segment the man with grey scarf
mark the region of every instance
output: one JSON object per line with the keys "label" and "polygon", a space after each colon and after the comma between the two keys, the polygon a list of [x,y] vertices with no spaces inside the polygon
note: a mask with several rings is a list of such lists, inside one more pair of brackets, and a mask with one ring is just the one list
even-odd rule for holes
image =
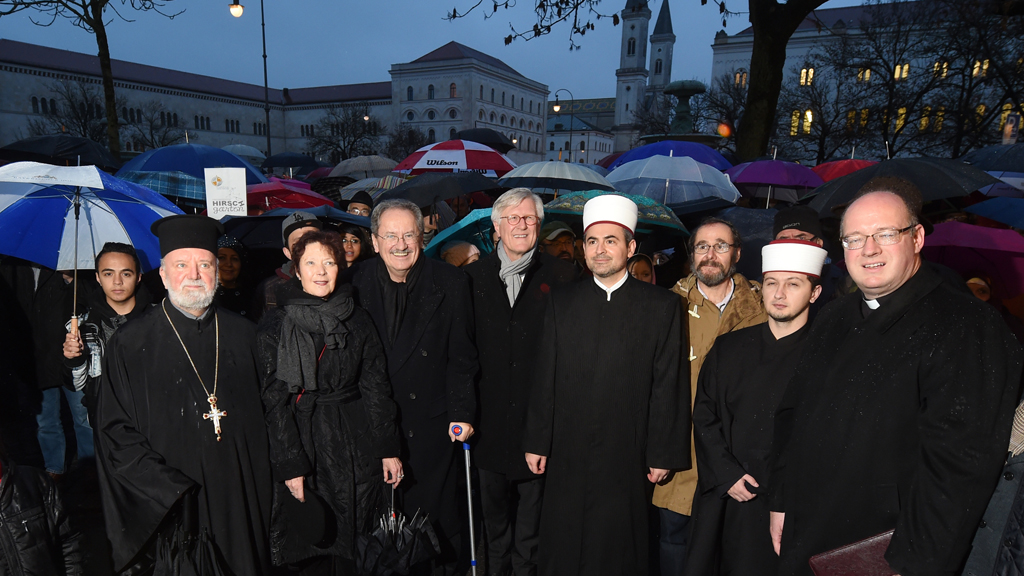
{"label": "man with grey scarf", "polygon": [[[542,200],[527,188],[516,188],[505,193],[494,203],[491,216],[499,239],[495,252],[463,268],[470,278],[474,308],[477,344],[481,369],[479,374],[480,412],[474,455],[480,478],[481,500],[487,543],[487,574],[536,575],[540,511],[544,479],[529,472],[522,455],[521,442],[527,401],[532,380],[531,370],[541,330],[547,293],[576,279],[573,265],[537,249],[538,234],[544,216]],[[510,514],[510,503],[517,500],[516,513]]]}

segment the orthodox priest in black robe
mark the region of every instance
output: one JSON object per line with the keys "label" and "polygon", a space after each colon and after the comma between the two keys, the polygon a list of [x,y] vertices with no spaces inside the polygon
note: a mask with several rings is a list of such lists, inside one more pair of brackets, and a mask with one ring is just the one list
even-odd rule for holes
{"label": "orthodox priest in black robe", "polygon": [[98,469],[107,531],[112,547],[115,570],[139,572],[152,565],[158,547],[184,515],[192,515],[223,556],[224,563],[235,575],[266,574],[269,563],[267,540],[272,489],[267,440],[255,350],[255,325],[239,316],[211,305],[216,288],[216,241],[220,226],[215,220],[198,216],[173,216],[155,222],[153,231],[160,239],[162,262],[160,272],[169,296],[141,316],[122,326],[109,341],[98,399],[96,427]]}
{"label": "orthodox priest in black robe", "polygon": [[549,576],[598,575],[642,576],[648,573],[648,514],[654,483],[666,479],[670,471],[689,468],[689,392],[684,371],[680,370],[682,342],[681,307],[679,297],[659,287],[635,280],[625,272],[625,263],[635,249],[636,205],[621,196],[610,194],[591,199],[584,208],[585,241],[588,267],[596,277],[551,292],[536,363],[537,369],[524,432],[524,448],[531,471],[547,475],[542,509],[538,573]]}
{"label": "orthodox priest in black robe", "polygon": [[800,240],[778,240],[762,248],[762,269],[764,276],[761,294],[769,321],[717,337],[700,370],[693,411],[694,436],[699,477],[694,500],[691,537],[686,574],[697,575],[775,576],[779,566],[768,528],[770,512],[766,493],[770,483],[768,459],[772,445],[774,414],[802,353],[809,328],[810,305],[821,295],[820,276],[827,252],[813,243]]}

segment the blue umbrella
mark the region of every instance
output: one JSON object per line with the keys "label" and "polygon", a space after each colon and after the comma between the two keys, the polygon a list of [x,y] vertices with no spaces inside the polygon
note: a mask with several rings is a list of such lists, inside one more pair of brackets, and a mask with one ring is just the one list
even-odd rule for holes
{"label": "blue umbrella", "polygon": [[1024,229],[1024,199],[1008,197],[996,197],[967,207],[965,211],[1006,224],[1015,228]]}
{"label": "blue umbrella", "polygon": [[198,207],[206,207],[205,183],[203,178],[198,178],[180,171],[165,172],[130,171],[117,173],[119,178],[146,187],[167,197],[178,198],[185,204]]}
{"label": "blue umbrella", "polygon": [[123,173],[136,171],[159,172],[168,172],[181,171],[205,182],[204,168],[231,167],[238,167],[246,169],[246,184],[250,185],[269,182],[266,178],[254,167],[244,159],[223,149],[197,144],[177,144],[147,151],[126,163],[116,175],[120,177]]}
{"label": "blue umbrella", "polygon": [[465,241],[475,245],[481,251],[482,256],[494,252],[494,247],[491,239],[494,228],[491,218],[491,208],[473,210],[463,218],[437,234],[424,250],[425,257],[440,258],[439,248],[449,241]]}
{"label": "blue umbrella", "polygon": [[611,171],[626,163],[655,156],[688,157],[722,171],[732,167],[731,163],[720,153],[706,145],[694,142],[666,140],[639,147],[624,153],[607,168]]}
{"label": "blue umbrella", "polygon": [[64,167],[28,162],[18,162],[0,168],[0,253],[28,260],[55,270],[93,269],[96,255],[107,241],[133,244],[138,253],[144,272],[159,266],[160,255],[158,239],[150,232],[150,225],[159,218],[182,213],[174,204],[151,190],[113,177],[93,166]]}

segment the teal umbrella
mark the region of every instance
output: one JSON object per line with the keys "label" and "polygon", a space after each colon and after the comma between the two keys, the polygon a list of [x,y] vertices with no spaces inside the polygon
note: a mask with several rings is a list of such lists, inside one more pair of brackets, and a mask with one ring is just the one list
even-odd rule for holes
{"label": "teal umbrella", "polygon": [[491,208],[474,209],[462,219],[441,231],[436,235],[424,250],[424,256],[440,259],[440,247],[451,241],[465,241],[475,245],[481,251],[481,255],[487,255],[494,251],[494,246],[491,239],[494,228],[491,218]]}
{"label": "teal umbrella", "polygon": [[638,217],[638,232],[653,232],[659,229],[670,233],[688,235],[689,233],[677,216],[663,204],[644,196],[597,190],[573,192],[561,196],[545,205],[545,219],[549,213],[582,217],[584,206],[588,200],[601,195],[610,194],[615,194],[628,198],[637,204],[639,212]]}

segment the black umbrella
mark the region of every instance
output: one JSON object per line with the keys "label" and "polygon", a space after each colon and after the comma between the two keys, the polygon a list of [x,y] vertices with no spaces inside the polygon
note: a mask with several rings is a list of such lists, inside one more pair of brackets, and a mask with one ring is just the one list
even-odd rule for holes
{"label": "black umbrella", "polygon": [[406,199],[412,201],[422,208],[430,206],[438,202],[480,191],[497,189],[502,188],[496,182],[478,173],[472,172],[455,172],[451,173],[429,172],[418,176],[380,195],[377,202],[389,199]]}
{"label": "black umbrella", "polygon": [[972,151],[963,156],[960,160],[977,168],[986,171],[1019,172],[1024,172],[1024,143],[1019,144],[991,146]]}
{"label": "black umbrella", "polygon": [[945,198],[965,196],[980,188],[1001,181],[981,170],[957,160],[934,158],[903,158],[884,161],[828,182],[815,189],[815,198],[808,204],[823,217],[834,216],[833,210],[848,204],[867,182],[876,177],[898,177],[910,182],[920,190],[924,202]]}
{"label": "black umbrella", "polygon": [[222,554],[211,539],[205,527],[199,528],[199,514],[194,491],[190,490],[184,494],[169,513],[166,524],[158,528],[158,533],[155,540],[156,548],[153,560],[153,576],[231,576],[231,570],[223,565]]}
{"label": "black umbrella", "polygon": [[[297,210],[290,208],[277,208],[256,216],[242,216],[228,217],[223,221],[225,233],[239,241],[248,249],[279,248],[283,247],[283,241],[281,233],[281,225],[284,218]],[[314,208],[305,208],[301,210],[318,217],[321,221],[352,224],[366,228],[370,226],[369,217],[353,215],[329,206],[319,206]]]}
{"label": "black umbrella", "polygon": [[94,165],[104,168],[116,169],[122,164],[115,159],[105,146],[86,138],[62,134],[31,137],[17,141],[0,148],[0,160],[13,161],[32,161],[65,166]]}
{"label": "black umbrella", "polygon": [[357,537],[356,563],[358,573],[375,576],[389,576],[393,574],[408,574],[413,566],[440,554],[439,542],[427,515],[417,511],[411,519],[406,518],[403,513],[394,508],[393,489],[391,506],[387,508],[370,534],[362,534]]}
{"label": "black umbrella", "polygon": [[511,150],[517,147],[510,141],[508,137],[501,133],[489,128],[475,128],[461,131],[457,133],[453,139],[466,140],[474,142],[488,146],[501,153],[506,154]]}
{"label": "black umbrella", "polygon": [[286,152],[273,155],[265,159],[261,166],[262,169],[275,168],[307,168],[314,169],[320,166],[316,160],[306,155],[293,152]]}

